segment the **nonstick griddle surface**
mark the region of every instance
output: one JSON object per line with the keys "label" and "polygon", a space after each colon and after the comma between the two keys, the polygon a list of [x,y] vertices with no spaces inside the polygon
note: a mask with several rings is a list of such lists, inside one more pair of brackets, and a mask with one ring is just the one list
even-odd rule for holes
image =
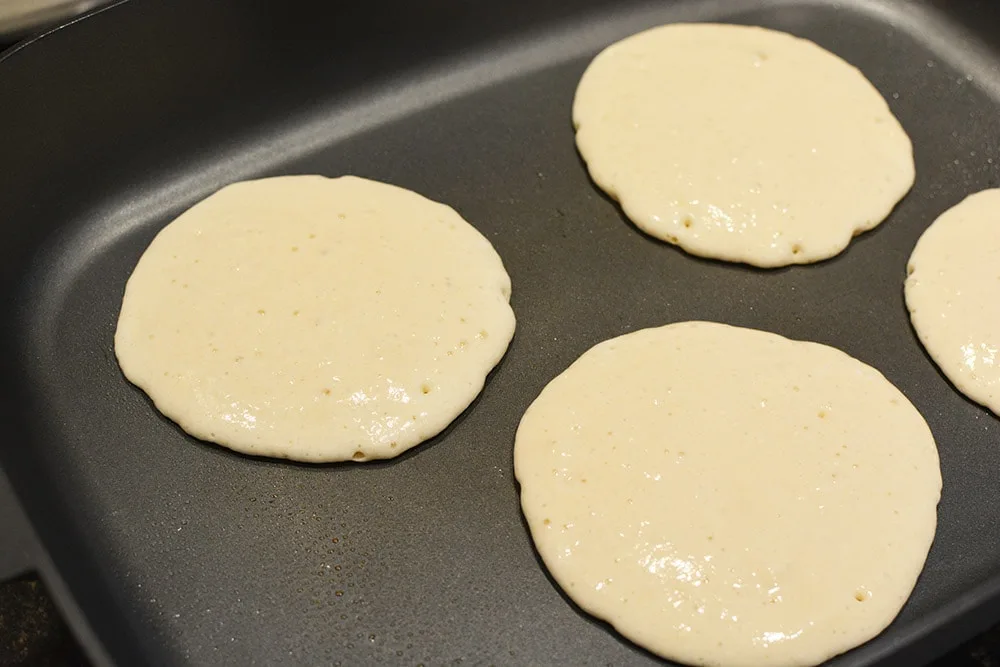
{"label": "nonstick griddle surface", "polygon": [[[123,664],[641,665],[662,663],[576,609],[545,574],[522,521],[512,466],[513,438],[520,416],[544,385],[594,343],[635,329],[690,319],[715,320],[834,345],[881,370],[923,412],[939,444],[944,484],[937,537],[919,584],[897,621],[876,640],[832,662],[838,665],[918,665],[1000,618],[1000,420],[960,396],[934,368],[910,328],[902,294],[905,264],[918,237],[937,215],[973,191],[996,185],[1000,169],[1000,51],[1000,15],[986,3],[834,2],[740,2],[580,3],[511,2],[508,13],[488,4],[428,1],[424,19],[395,3],[369,10],[369,21],[341,17],[327,42],[288,48],[267,41],[273,32],[311,39],[323,36],[307,13],[193,2],[128,2],[29,45],[0,64],[12,102],[0,116],[5,131],[21,122],[11,146],[17,167],[0,186],[0,209],[6,210],[3,285],[13,312],[5,326],[5,399],[14,437],[0,445],[0,456],[58,568],[106,647]],[[440,436],[391,462],[312,466],[242,456],[185,436],[124,379],[115,362],[112,337],[126,279],[146,245],[173,216],[226,183],[243,178],[295,173],[354,174],[403,186],[453,206],[492,240],[511,276],[518,331],[479,399]],[[697,259],[639,233],[591,183],[575,149],[569,111],[578,77],[602,47],[639,29],[676,20],[715,20],[766,25],[814,40],[860,67],[883,94],[914,141],[917,184],[882,226],[856,239],[841,256],[822,264],[767,271]],[[446,38],[432,32],[443,24],[466,35]]]}

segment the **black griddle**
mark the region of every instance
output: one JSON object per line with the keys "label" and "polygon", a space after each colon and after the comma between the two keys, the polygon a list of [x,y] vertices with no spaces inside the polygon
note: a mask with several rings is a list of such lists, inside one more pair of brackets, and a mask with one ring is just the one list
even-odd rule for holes
{"label": "black griddle", "polygon": [[[921,665],[1000,618],[1000,420],[958,395],[929,361],[910,327],[901,292],[906,260],[917,238],[936,216],[974,190],[997,186],[1000,167],[1000,3],[886,0],[681,1],[545,0],[328,3],[222,0],[131,0],[113,6],[17,48],[0,60],[0,294],[3,298],[0,414],[6,429],[0,460],[44,547],[40,563],[96,660],[130,664],[663,665],[574,607],[545,574],[521,518],[512,467],[512,441],[519,417],[545,384],[596,342],[636,329],[689,319],[714,320],[831,344],[880,369],[922,411],[939,443],[944,484],[937,537],[914,595],[890,629],[830,665]],[[391,462],[314,466],[246,457],[188,438],[124,380],[115,362],[112,337],[125,281],[145,246],[168,220],[221,186],[237,179],[294,173],[354,174],[398,184],[454,206],[492,241],[510,272],[519,331],[479,398],[445,433]],[[577,80],[593,55],[617,38],[659,23],[695,20],[760,24],[812,39],[860,67],[884,95],[915,143],[917,183],[884,224],[856,239],[841,256],[817,265],[766,271],[698,259],[640,234],[591,183],[575,149],[569,111]]]}

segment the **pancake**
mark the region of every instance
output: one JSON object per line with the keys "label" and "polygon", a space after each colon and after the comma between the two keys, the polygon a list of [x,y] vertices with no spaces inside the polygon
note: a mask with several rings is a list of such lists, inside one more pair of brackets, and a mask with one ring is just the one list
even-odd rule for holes
{"label": "pancake", "polygon": [[910,140],[880,94],[859,70],[810,41],[765,28],[718,24],[673,24],[647,30],[609,46],[592,61],[579,82],[572,108],[577,147],[597,185],[620,203],[626,215],[643,231],[695,255],[767,268],[815,262],[840,254],[853,236],[878,225],[912,186],[915,172]]}
{"label": "pancake", "polygon": [[526,412],[517,431],[514,458],[523,511],[538,553],[561,588],[585,611],[613,625],[622,635],[664,658],[688,664],[737,666],[814,665],[873,638],[893,620],[913,590],[934,536],[941,481],[937,450],[928,425],[906,397],[876,370],[829,346],[786,339],[775,334],[705,322],[686,322],[631,333],[596,345],[548,384]]}
{"label": "pancake", "polygon": [[1000,416],[1000,189],[989,189],[971,195],[936,219],[920,238],[910,257],[904,291],[912,324],[927,352],[945,375],[962,394]]}
{"label": "pancake", "polygon": [[477,397],[490,370],[500,361],[514,333],[515,319],[509,303],[511,281],[490,242],[451,208],[399,187],[354,177],[290,176],[235,183],[203,200],[165,227],[144,252],[127,283],[115,337],[115,351],[125,377],[147,393],[160,411],[191,435],[244,453],[314,462],[392,458],[440,432]]}

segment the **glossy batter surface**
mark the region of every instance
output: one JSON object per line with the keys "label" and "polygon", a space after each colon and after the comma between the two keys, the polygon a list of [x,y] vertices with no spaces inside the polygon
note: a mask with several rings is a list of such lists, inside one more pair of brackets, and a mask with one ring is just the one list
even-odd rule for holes
{"label": "glossy batter surface", "polygon": [[890,623],[910,595],[934,536],[941,481],[936,445],[922,415],[878,371],[833,348],[763,332],[707,322],[686,322],[632,333],[594,346],[547,386],[525,414],[517,432],[514,455],[523,511],[539,554],[562,589],[587,612],[607,621],[630,640],[668,659],[696,665],[814,665],[872,638]]}
{"label": "glossy batter surface", "polygon": [[814,262],[834,256],[856,235],[879,224],[914,183],[912,144],[880,94],[858,69],[811,42],[765,28],[715,24],[673,24],[647,30],[611,45],[593,60],[578,83],[573,109],[577,146],[597,186],[620,202],[627,216],[646,233],[700,256],[767,267]]}
{"label": "glossy batter surface", "polygon": [[231,184],[193,207],[163,229],[142,256],[127,284],[114,345],[123,373],[150,396],[159,410],[190,434],[242,452],[307,461],[363,460],[395,456],[443,430],[482,390],[486,375],[503,355],[514,333],[515,319],[509,304],[511,282],[492,244],[452,209],[404,189],[354,177],[290,176]]}
{"label": "glossy batter surface", "polygon": [[990,189],[973,194],[940,216],[921,236],[908,262],[908,276],[905,282],[905,296],[913,325],[926,350],[945,375],[964,395],[1000,415],[1000,189]]}

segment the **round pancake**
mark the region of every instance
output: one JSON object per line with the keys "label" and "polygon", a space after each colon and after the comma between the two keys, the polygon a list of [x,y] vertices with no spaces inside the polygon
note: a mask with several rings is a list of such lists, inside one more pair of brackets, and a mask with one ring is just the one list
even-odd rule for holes
{"label": "round pancake", "polygon": [[490,242],[451,208],[401,188],[355,177],[290,176],[234,183],[202,201],[163,228],[143,254],[127,284],[115,338],[115,350],[124,375],[148,394],[159,410],[191,435],[241,452],[313,462],[391,458],[442,431],[481,392],[486,375],[500,361],[515,331],[508,275]]}
{"label": "round pancake", "polygon": [[915,176],[911,142],[879,93],[858,69],[809,41],[765,28],[718,24],[673,24],[647,30],[609,46],[592,61],[579,82],[572,111],[578,149],[597,185],[620,203],[626,215],[644,232],[700,256],[765,267],[817,262],[842,252],[853,236],[878,225],[912,186]]}
{"label": "round pancake", "polygon": [[514,460],[523,511],[537,550],[557,583],[585,611],[612,624],[623,635],[660,656],[690,665],[814,665],[874,637],[893,620],[913,589],[934,536],[941,481],[936,445],[927,424],[906,398],[876,370],[829,346],[786,339],[775,334],[705,322],[686,322],[632,333],[595,345],[548,385],[523,416],[516,437]]}
{"label": "round pancake", "polygon": [[1000,415],[1000,189],[989,189],[971,195],[936,219],[920,238],[910,257],[904,291],[912,324],[927,352],[945,375],[964,395]]}

